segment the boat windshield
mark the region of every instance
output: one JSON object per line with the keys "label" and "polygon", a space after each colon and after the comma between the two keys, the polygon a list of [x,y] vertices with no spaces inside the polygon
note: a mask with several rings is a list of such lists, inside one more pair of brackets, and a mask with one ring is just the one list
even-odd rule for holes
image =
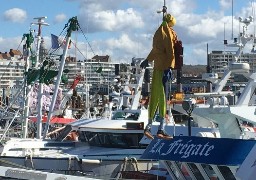
{"label": "boat windshield", "polygon": [[139,143],[143,136],[143,134],[141,133],[134,133],[129,134],[125,133],[117,133],[89,132],[80,132],[79,137],[80,141],[88,142],[90,145],[95,146],[103,147],[116,148],[126,148],[133,149],[144,148],[147,146]]}
{"label": "boat windshield", "polygon": [[121,112],[117,112],[114,114],[112,119],[115,120],[138,120],[140,114],[138,113],[140,112],[129,112],[119,111]]}

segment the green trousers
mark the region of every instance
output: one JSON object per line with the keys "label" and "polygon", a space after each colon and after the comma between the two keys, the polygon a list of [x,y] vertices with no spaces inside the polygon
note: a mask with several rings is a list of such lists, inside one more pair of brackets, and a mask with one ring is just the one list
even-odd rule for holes
{"label": "green trousers", "polygon": [[153,75],[151,87],[151,92],[149,104],[149,123],[151,124],[157,110],[158,107],[159,109],[159,115],[161,119],[164,119],[166,112],[166,100],[164,88],[162,80],[164,71],[154,69],[156,70],[153,71]]}

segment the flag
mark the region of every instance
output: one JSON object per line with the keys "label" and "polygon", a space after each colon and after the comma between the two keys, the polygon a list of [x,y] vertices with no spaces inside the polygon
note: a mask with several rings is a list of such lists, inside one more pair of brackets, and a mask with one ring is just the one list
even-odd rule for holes
{"label": "flag", "polygon": [[71,45],[72,41],[70,39],[68,49],[72,48],[71,47]]}
{"label": "flag", "polygon": [[[64,48],[66,44],[66,40],[65,38],[61,44],[62,48]],[[68,45],[68,49],[71,49],[71,45],[72,41],[70,40]]]}
{"label": "flag", "polygon": [[59,40],[58,36],[57,36],[53,34],[51,34],[51,38],[52,46],[51,48],[53,49],[57,49],[61,46],[59,44]]}
{"label": "flag", "polygon": [[70,89],[74,89],[77,85],[82,79],[82,76],[81,75],[77,75],[74,81],[73,82],[72,87],[71,85]]}
{"label": "flag", "polygon": [[68,49],[71,49],[71,45],[72,41],[70,40],[68,45]]}

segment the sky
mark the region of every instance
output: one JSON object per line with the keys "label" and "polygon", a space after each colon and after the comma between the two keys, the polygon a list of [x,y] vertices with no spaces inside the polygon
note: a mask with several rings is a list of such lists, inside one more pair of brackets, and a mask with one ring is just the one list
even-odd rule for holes
{"label": "sky", "polygon": [[[51,34],[60,35],[65,25],[70,18],[77,16],[81,30],[72,33],[71,37],[77,48],[72,45],[68,52],[68,55],[77,57],[78,60],[89,59],[96,55],[104,56],[109,55],[112,61],[118,63],[130,63],[133,57],[146,58],[152,47],[152,39],[156,30],[162,22],[162,13],[157,13],[157,11],[161,11],[164,4],[164,0],[42,0],[38,1],[34,0],[1,0],[0,13],[0,52],[7,52],[11,49],[18,49],[22,51],[22,38],[23,34],[28,33],[30,28],[35,31],[36,36],[37,26],[30,24],[36,21],[35,17],[47,16],[45,20],[49,25],[42,28],[42,35],[47,48],[51,48]],[[176,24],[174,27],[179,39],[183,42],[184,50],[184,64],[190,65],[207,64],[207,45],[209,53],[213,50],[226,50],[223,44],[223,40],[226,39],[231,43],[233,38],[237,36],[242,28],[238,21],[238,17],[246,18],[250,16],[254,16],[255,2],[251,0],[233,0],[233,17],[232,14],[232,0],[165,0],[168,13],[172,14],[176,19]],[[255,34],[255,22],[247,28],[249,34]],[[250,50],[251,46],[246,50]]]}

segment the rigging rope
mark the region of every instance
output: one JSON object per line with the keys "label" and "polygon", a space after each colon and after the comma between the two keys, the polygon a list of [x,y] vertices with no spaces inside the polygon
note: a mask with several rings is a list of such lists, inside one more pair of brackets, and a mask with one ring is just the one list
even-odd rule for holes
{"label": "rigging rope", "polygon": [[88,39],[85,35],[79,24],[78,25],[78,26],[81,31],[89,46],[91,50],[95,57],[96,54],[95,54],[89,41],[88,40]]}

